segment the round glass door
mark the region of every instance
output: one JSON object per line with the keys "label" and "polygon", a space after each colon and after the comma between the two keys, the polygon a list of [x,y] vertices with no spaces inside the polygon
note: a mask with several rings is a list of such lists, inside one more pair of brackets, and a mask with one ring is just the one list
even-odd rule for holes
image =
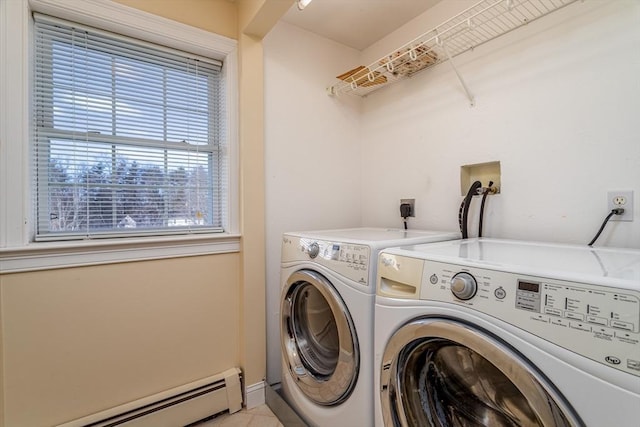
{"label": "round glass door", "polygon": [[435,427],[472,426],[510,427],[515,426],[540,427],[556,427],[583,426],[582,422],[546,378],[530,365],[510,347],[478,329],[448,319],[418,319],[404,326],[393,335],[385,350],[381,374],[381,396],[385,426],[431,426]]}
{"label": "round glass door", "polygon": [[350,394],[356,382],[359,368],[359,352],[357,338],[351,317],[340,296],[326,278],[316,272],[309,270],[300,270],[290,276],[282,295],[281,308],[281,340],[283,357],[290,373],[298,386],[309,399],[320,405],[336,405],[344,401]]}

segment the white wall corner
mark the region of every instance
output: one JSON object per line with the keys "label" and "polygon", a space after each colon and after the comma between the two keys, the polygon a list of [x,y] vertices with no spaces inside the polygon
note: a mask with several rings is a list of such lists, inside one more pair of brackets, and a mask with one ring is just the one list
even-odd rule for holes
{"label": "white wall corner", "polygon": [[246,408],[251,409],[265,404],[265,389],[266,385],[264,381],[246,386]]}

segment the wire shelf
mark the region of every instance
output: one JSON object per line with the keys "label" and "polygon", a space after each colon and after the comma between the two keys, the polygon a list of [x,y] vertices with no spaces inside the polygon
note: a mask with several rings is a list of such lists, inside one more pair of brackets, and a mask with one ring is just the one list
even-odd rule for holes
{"label": "wire shelf", "polygon": [[334,95],[349,94],[363,96],[397,81],[410,77],[419,72],[441,63],[566,6],[578,0],[483,0],[404,45],[398,49],[366,67],[362,66],[349,71],[338,77],[338,82],[327,88],[329,94]]}

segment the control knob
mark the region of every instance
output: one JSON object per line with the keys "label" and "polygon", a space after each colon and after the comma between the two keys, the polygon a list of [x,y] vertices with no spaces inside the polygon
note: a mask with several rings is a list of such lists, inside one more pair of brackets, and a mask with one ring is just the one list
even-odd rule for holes
{"label": "control knob", "polygon": [[307,252],[310,258],[313,259],[317,257],[319,253],[319,246],[317,242],[314,242],[310,244],[307,250]]}
{"label": "control knob", "polygon": [[464,272],[460,272],[453,277],[451,281],[451,292],[459,299],[464,300],[468,300],[474,297],[477,291],[477,284],[475,278],[471,274]]}

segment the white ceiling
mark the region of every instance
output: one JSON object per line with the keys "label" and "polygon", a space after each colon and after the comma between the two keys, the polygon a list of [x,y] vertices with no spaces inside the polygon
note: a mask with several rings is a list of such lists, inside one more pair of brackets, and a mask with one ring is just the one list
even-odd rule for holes
{"label": "white ceiling", "polygon": [[358,50],[363,50],[384,37],[422,13],[437,3],[442,0],[313,0],[304,10],[300,11],[295,3],[283,17],[284,21],[322,36]]}

